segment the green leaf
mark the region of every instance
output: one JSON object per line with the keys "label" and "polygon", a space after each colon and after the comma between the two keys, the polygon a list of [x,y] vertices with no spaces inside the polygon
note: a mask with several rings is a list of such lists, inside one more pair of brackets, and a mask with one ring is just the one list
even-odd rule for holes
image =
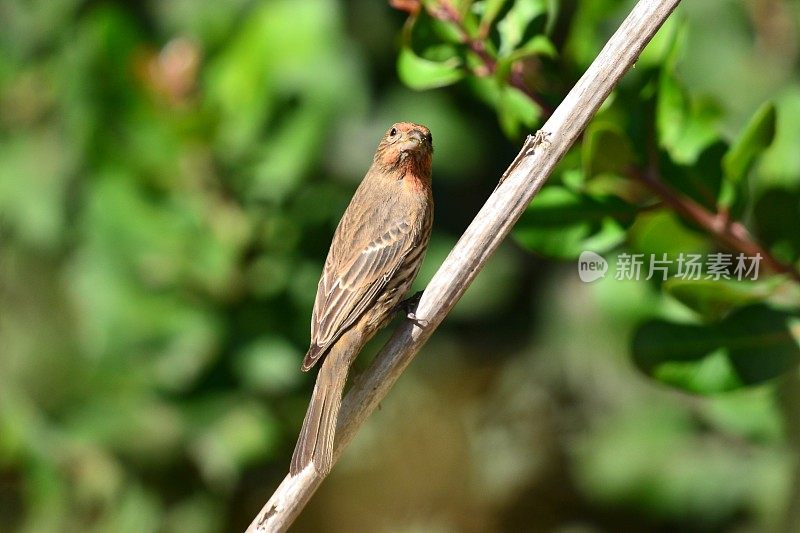
{"label": "green leaf", "polygon": [[731,182],[736,183],[742,180],[754,161],[774,140],[776,125],[776,111],[773,102],[766,102],[759,108],[739,135],[723,159],[723,166],[725,178]]}
{"label": "green leaf", "polygon": [[522,59],[533,56],[545,56],[551,58],[557,57],[557,51],[554,45],[549,38],[543,35],[535,35],[525,44],[508,55],[499,59],[495,73],[496,77],[501,80],[505,80],[508,76],[514,63]]}
{"label": "green leaf", "polygon": [[555,59],[558,53],[555,46],[547,36],[543,35],[535,35],[523,45],[512,52],[508,57],[512,62],[531,56],[540,55]]}
{"label": "green leaf", "polygon": [[624,227],[632,222],[636,209],[616,197],[594,197],[580,194],[558,186],[549,186],[542,189],[521,218],[514,233],[515,237],[523,246],[547,256],[566,259],[577,258],[582,251],[589,249],[601,253],[619,244],[625,237]]}
{"label": "green leaf", "polygon": [[723,142],[714,142],[692,156],[693,163],[677,163],[673,154],[662,154],[659,164],[662,180],[672,187],[709,209],[715,211],[723,182],[722,165],[722,158],[727,148]]}
{"label": "green leaf", "polygon": [[401,81],[413,89],[422,90],[452,85],[460,80],[466,75],[462,68],[460,58],[454,57],[446,61],[438,62],[428,60],[418,56],[409,47],[404,47],[400,52],[398,60],[398,73]]}
{"label": "green leaf", "polygon": [[514,64],[518,61],[527,57],[540,55],[548,57],[555,57],[558,53],[555,46],[548,38],[543,35],[535,35],[532,39],[505,57],[501,57],[497,62],[497,68],[495,71],[495,77],[499,80],[506,80]]}
{"label": "green leaf", "polygon": [[[441,41],[448,44],[458,46],[463,46],[463,34],[460,28],[453,23],[448,21],[444,21],[426,16],[417,18],[413,26],[409,28],[405,43],[417,42],[417,39],[412,40],[410,30],[413,29],[414,35],[427,36],[430,32]],[[427,48],[425,56],[429,59],[436,59],[427,56]],[[426,41],[431,37],[422,40]]]}
{"label": "green leaf", "polygon": [[511,54],[523,40],[527,28],[532,21],[543,14],[547,13],[548,9],[546,0],[517,0],[503,19],[497,25],[498,31],[500,35],[500,47],[498,55],[502,57]]}
{"label": "green leaf", "polygon": [[668,279],[662,286],[665,291],[685,305],[705,317],[714,320],[718,320],[733,309],[764,300],[772,294],[777,286],[783,280],[773,277],[762,283],[751,281],[723,280],[695,280],[675,278]]}
{"label": "green leaf", "polygon": [[764,104],[759,108],[725,155],[722,162],[725,178],[722,184],[718,203],[720,207],[733,211],[735,216],[739,216],[741,211],[746,207],[746,195],[739,194],[741,189],[746,186],[742,183],[753,163],[766,149],[773,142],[776,126],[776,113],[774,104],[770,102]]}
{"label": "green leaf", "polygon": [[693,324],[682,324],[661,320],[653,320],[645,323],[638,328],[633,339],[633,357],[637,366],[647,374],[653,374],[662,363],[669,362],[683,362],[696,361],[716,351],[720,346],[721,342],[714,329]]}
{"label": "green leaf", "polygon": [[686,22],[676,17],[669,17],[655,35],[642,52],[635,64],[637,70],[641,68],[654,68],[662,66],[672,50],[679,44],[675,41],[680,37],[683,37],[682,31]]}
{"label": "green leaf", "polygon": [[676,163],[690,165],[694,163],[699,155],[707,147],[720,137],[716,127],[722,111],[715,102],[702,98],[690,98],[671,72],[665,69],[661,73],[656,111],[656,123],[659,145],[667,151]]}
{"label": "green leaf", "polygon": [[629,140],[618,126],[612,123],[604,122],[593,122],[587,130],[584,142],[581,147],[582,166],[584,175],[589,178],[606,173],[610,173],[618,175],[625,175],[629,166],[634,163],[635,156]]}
{"label": "green leaf", "polygon": [[628,231],[628,244],[632,251],[647,254],[654,254],[667,253],[669,257],[676,258],[681,253],[700,253],[708,251],[708,242],[705,236],[688,229],[672,211],[666,210],[660,210],[638,214],[635,222]]}
{"label": "green leaf", "polygon": [[773,309],[761,304],[756,304],[735,311],[719,324],[706,326],[691,324],[681,324],[660,320],[649,321],[639,327],[633,339],[632,350],[634,361],[641,370],[657,379],[686,390],[706,394],[721,392],[745,386],[756,385],[775,378],[796,367],[800,360],[800,348],[798,344],[800,315]]}
{"label": "green leaf", "polygon": [[784,88],[774,101],[777,108],[776,117],[776,132],[774,140],[758,161],[758,184],[768,186],[782,185],[790,187],[800,185],[800,150],[796,149],[800,141],[800,85],[792,84]]}
{"label": "green leaf", "polygon": [[[594,0],[589,2],[576,2],[569,7],[570,15],[569,29],[562,49],[565,56],[569,57],[571,62],[579,68],[584,69],[594,60],[608,38],[611,30],[606,26],[609,19],[623,20],[625,7],[617,0]],[[561,2],[562,9],[566,8],[567,4]]]}
{"label": "green leaf", "polygon": [[712,352],[707,356],[697,361],[689,362],[669,361],[662,364],[653,372],[653,377],[659,381],[687,391],[702,394],[735,390],[743,386],[742,382],[738,379],[724,350],[717,350]]}
{"label": "green leaf", "polygon": [[659,83],[656,114],[656,124],[660,143],[668,144],[676,142],[679,137],[683,124],[687,106],[686,97],[677,81],[672,74],[664,68],[659,79]]}
{"label": "green leaf", "polygon": [[436,63],[441,63],[454,62],[453,59],[457,60],[458,48],[451,44],[444,43],[430,46],[425,49],[422,59]]}
{"label": "green leaf", "polygon": [[725,339],[725,346],[729,352],[729,357],[738,375],[745,384],[757,384],[777,377],[790,370],[795,369],[800,361],[800,329],[798,322],[800,315],[795,315],[782,311],[774,310],[762,305],[754,305],[736,311],[720,324],[720,330]]}
{"label": "green leaf", "polygon": [[498,113],[501,126],[504,132],[508,137],[512,138],[519,137],[521,127],[529,129],[535,125],[540,117],[540,110],[529,97],[514,87],[509,86],[505,86],[501,89],[498,105]]}
{"label": "green leaf", "polygon": [[486,0],[482,2],[477,2],[473,5],[473,9],[480,12],[479,35],[488,35],[491,26],[508,0]]}
{"label": "green leaf", "polygon": [[675,163],[689,165],[693,164],[701,153],[720,136],[717,130],[717,125],[721,112],[720,106],[713,100],[689,95],[677,77],[676,64],[685,47],[687,31],[679,27],[673,39],[659,76],[656,104],[656,128],[659,146],[667,151]]}
{"label": "green leaf", "polygon": [[793,262],[800,258],[800,188],[773,187],[764,191],[757,197],[753,210],[754,231],[760,243],[767,246],[780,261]]}

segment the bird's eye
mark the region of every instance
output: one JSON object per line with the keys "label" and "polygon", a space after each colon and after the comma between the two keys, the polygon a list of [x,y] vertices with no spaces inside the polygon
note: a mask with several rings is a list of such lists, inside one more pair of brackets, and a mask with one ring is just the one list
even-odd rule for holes
{"label": "bird's eye", "polygon": [[397,132],[396,128],[392,128],[390,131],[390,136],[394,137],[397,133]]}

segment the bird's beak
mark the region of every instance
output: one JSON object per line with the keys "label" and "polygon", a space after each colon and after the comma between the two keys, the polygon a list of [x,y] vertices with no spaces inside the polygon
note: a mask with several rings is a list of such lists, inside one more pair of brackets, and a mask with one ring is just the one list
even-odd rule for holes
{"label": "bird's beak", "polygon": [[426,137],[420,130],[414,129],[406,134],[400,147],[399,147],[402,152],[417,151],[425,147]]}
{"label": "bird's beak", "polygon": [[418,144],[422,144],[424,142],[425,138],[424,134],[420,131],[416,129],[409,131],[408,136],[409,140],[413,140],[417,142]]}

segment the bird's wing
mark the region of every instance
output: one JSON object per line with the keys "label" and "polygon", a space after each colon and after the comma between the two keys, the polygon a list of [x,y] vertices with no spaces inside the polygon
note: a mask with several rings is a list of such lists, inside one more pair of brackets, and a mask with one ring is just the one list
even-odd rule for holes
{"label": "bird's wing", "polygon": [[[341,267],[337,269],[331,257],[336,253],[329,254],[318,288],[311,324],[311,347],[303,362],[303,369],[310,369],[333,342],[365,312],[386,285],[411,248],[411,225],[404,221],[399,221],[378,237],[374,239],[349,261],[343,262]],[[351,243],[341,243],[345,246]]]}

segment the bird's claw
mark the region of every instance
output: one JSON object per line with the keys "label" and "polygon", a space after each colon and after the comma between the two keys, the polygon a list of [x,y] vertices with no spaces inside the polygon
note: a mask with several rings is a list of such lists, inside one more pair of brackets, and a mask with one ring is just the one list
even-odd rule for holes
{"label": "bird's claw", "polygon": [[405,313],[407,318],[420,328],[425,328],[429,324],[429,320],[418,318],[414,312],[421,298],[423,291],[418,291],[418,292],[398,304],[398,309]]}
{"label": "bird's claw", "polygon": [[414,312],[410,312],[405,316],[413,323],[417,326],[424,329],[429,325],[429,320],[425,319],[418,318]]}

